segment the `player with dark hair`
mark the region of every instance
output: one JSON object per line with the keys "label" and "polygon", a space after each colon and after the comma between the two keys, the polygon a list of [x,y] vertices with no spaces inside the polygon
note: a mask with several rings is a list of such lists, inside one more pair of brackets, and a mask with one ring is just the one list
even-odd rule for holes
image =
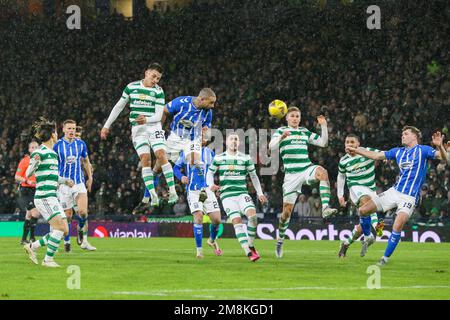
{"label": "player with dark hair", "polygon": [[[373,197],[377,196],[376,192],[375,177],[375,161],[371,159],[363,157],[359,155],[351,155],[347,153],[340,159],[338,167],[339,172],[337,179],[337,193],[340,205],[345,208],[346,204],[344,196],[344,187],[346,182],[349,189],[350,201],[357,207],[361,207]],[[345,257],[349,246],[361,236],[362,232],[362,227],[360,222],[354,229],[351,236],[341,243],[340,249],[338,255],[340,257]],[[378,236],[382,236],[382,232],[384,225],[384,221],[379,221],[376,211],[370,215],[370,221]],[[361,257],[365,256],[368,248],[375,240],[370,230],[365,230],[365,235],[360,255]],[[354,134],[347,134],[345,141],[345,148],[350,147],[360,147],[360,142],[359,137]],[[379,152],[377,149],[367,148],[369,150]]]}
{"label": "player with dark hair", "polygon": [[44,259],[42,265],[48,267],[60,267],[54,260],[54,256],[58,249],[61,240],[64,235],[68,233],[68,226],[64,211],[57,197],[58,184],[64,184],[68,186],[73,186],[74,182],[69,179],[63,178],[58,175],[58,155],[53,151],[53,147],[58,138],[55,123],[42,118],[33,126],[36,132],[35,136],[43,144],[30,155],[31,160],[26,173],[27,179],[35,174],[37,182],[34,203],[39,212],[47,221],[51,227],[51,231],[40,240],[24,245],[24,248],[33,263],[38,264],[36,254],[36,250],[42,246],[47,246],[47,251]]}
{"label": "player with dark hair", "polygon": [[129,102],[131,111],[129,115],[129,120],[132,127],[132,139],[134,147],[139,156],[142,167],[142,176],[145,184],[151,196],[151,205],[155,206],[159,204],[158,196],[155,189],[154,180],[155,173],[151,167],[151,151],[152,149],[157,159],[157,167],[161,169],[165,177],[169,190],[169,204],[175,204],[178,198],[175,187],[172,165],[168,162],[166,154],[166,145],[164,133],[161,123],[165,102],[165,96],[162,88],[158,84],[162,76],[163,70],[161,66],[156,63],[152,63],[146,68],[144,79],[130,83],[125,88],[120,99],[115,105],[101,131],[101,138],[106,139],[109,133],[109,128]]}

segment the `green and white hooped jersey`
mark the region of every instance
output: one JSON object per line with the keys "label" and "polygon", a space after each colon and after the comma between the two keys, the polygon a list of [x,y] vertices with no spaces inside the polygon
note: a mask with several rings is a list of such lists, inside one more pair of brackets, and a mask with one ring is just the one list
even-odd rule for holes
{"label": "green and white hooped jersey", "polygon": [[312,165],[308,153],[308,146],[311,142],[320,138],[320,136],[303,127],[295,129],[288,126],[284,126],[277,129],[272,138],[281,137],[285,131],[290,131],[290,135],[280,141],[279,148],[285,171],[285,173],[299,173],[305,171],[308,167]]}
{"label": "green and white hooped jersey", "polygon": [[42,145],[31,154],[30,158],[33,159],[35,155],[39,155],[40,161],[35,171],[36,181],[36,186],[35,199],[39,199],[53,197],[57,197],[58,181],[58,158],[57,153],[50,149],[44,145]]}
{"label": "green and white hooped jersey", "polygon": [[[340,159],[338,167],[339,173],[346,175],[347,184],[348,188],[355,186],[362,186],[367,187],[374,191],[376,190],[375,179],[375,161],[371,159],[364,157],[360,155],[351,156],[347,154]],[[372,151],[379,152],[379,150],[372,148],[366,148],[367,150]]]}
{"label": "green and white hooped jersey", "polygon": [[219,175],[220,195],[221,200],[231,197],[237,196],[248,193],[246,175],[256,170],[253,162],[250,156],[237,151],[235,156],[225,152],[215,156],[212,163],[209,168],[209,171],[214,174],[218,171]]}
{"label": "green and white hooped jersey", "polygon": [[132,126],[138,125],[135,119],[142,115],[148,117],[152,117],[155,113],[155,109],[157,106],[164,107],[165,103],[165,97],[163,89],[160,86],[156,85],[150,88],[144,86],[142,81],[136,81],[127,85],[124,90],[121,98],[126,100],[130,102],[130,109],[129,120]]}

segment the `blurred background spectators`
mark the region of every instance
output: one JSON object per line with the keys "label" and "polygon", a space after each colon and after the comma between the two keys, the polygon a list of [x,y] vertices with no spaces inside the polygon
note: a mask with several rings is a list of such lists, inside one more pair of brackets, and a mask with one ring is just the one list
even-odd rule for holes
{"label": "blurred background spectators", "polygon": [[[30,128],[34,120],[43,115],[60,123],[70,117],[84,127],[83,138],[87,143],[94,168],[93,192],[89,195],[90,211],[99,218],[129,213],[142,197],[143,187],[138,159],[131,142],[131,131],[125,111],[113,125],[108,141],[100,141],[99,131],[127,83],[142,78],[145,66],[155,60],[166,68],[160,84],[165,91],[167,101],[181,95],[196,95],[203,86],[213,87],[218,97],[218,105],[214,113],[213,126],[220,129],[278,128],[283,122],[269,118],[266,106],[276,97],[302,109],[302,125],[320,134],[315,117],[324,113],[329,123],[329,148],[310,147],[311,161],[326,167],[334,187],[339,159],[344,153],[343,140],[348,133],[359,134],[363,145],[385,149],[400,145],[401,128],[407,124],[419,127],[422,131],[424,144],[429,144],[434,130],[441,130],[447,137],[450,117],[450,45],[448,38],[450,31],[450,7],[447,1],[382,1],[382,30],[366,29],[366,4],[362,3],[325,9],[296,1],[249,1],[211,1],[161,13],[150,10],[130,21],[119,15],[92,19],[82,19],[82,30],[71,31],[66,28],[65,17],[35,18],[18,17],[0,21],[0,37],[3,41],[0,56],[2,63],[0,102],[0,213],[17,213],[17,187],[14,182],[14,173],[31,137]],[[415,216],[422,223],[446,223],[449,211],[450,191],[450,168],[430,161],[429,175]],[[257,209],[268,218],[275,218],[282,208],[282,171],[276,175],[260,177],[270,203]],[[296,207],[294,216],[321,216],[318,190],[307,186]],[[165,183],[158,188],[162,203],[150,213],[164,215],[181,215],[188,212],[185,196],[174,206],[168,205]],[[394,183],[398,172],[395,163],[377,163],[376,170],[378,191],[384,191]],[[342,216],[351,216],[356,213],[351,207],[341,210]],[[335,187],[331,205],[338,207]],[[254,189],[249,181],[252,197],[256,199]],[[178,186],[180,195],[184,187]]]}

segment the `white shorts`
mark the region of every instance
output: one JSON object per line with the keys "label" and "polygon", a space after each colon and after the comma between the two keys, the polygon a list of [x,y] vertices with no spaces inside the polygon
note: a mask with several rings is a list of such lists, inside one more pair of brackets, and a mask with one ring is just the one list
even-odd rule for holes
{"label": "white shorts", "polygon": [[48,222],[54,217],[58,215],[60,215],[63,219],[67,218],[62,207],[60,203],[56,197],[48,197],[50,198],[34,199],[34,203],[36,207],[41,215]]}
{"label": "white shorts", "polygon": [[133,145],[138,155],[140,156],[143,154],[150,154],[151,149],[155,152],[162,149],[166,150],[166,144],[165,140],[164,131],[162,130],[161,123],[157,123],[152,125],[139,125],[132,127],[132,139]]}
{"label": "white shorts", "polygon": [[79,193],[87,193],[87,191],[86,187],[84,183],[78,183],[80,184],[76,184],[72,187],[66,186],[68,185],[62,184],[60,185],[58,191],[58,199],[61,204],[63,209],[66,210],[73,208],[76,204],[76,199]]}
{"label": "white shorts", "polygon": [[301,191],[303,184],[309,184],[317,180],[315,177],[315,171],[318,167],[318,165],[310,165],[305,171],[298,173],[286,173],[284,178],[283,189],[283,203],[295,204],[297,198]]}
{"label": "white shorts", "polygon": [[402,212],[407,213],[410,218],[413,213],[415,206],[415,198],[411,196],[407,195],[396,190],[392,187],[386,191],[377,195],[376,199],[374,199],[378,210],[385,212],[394,208],[397,208],[396,213]]}
{"label": "white shorts", "polygon": [[190,140],[190,138],[182,138],[175,134],[172,131],[167,139],[167,152],[170,156],[169,158],[172,162],[176,162],[178,160],[180,152],[183,151],[185,156],[192,152],[196,153],[201,154],[202,144],[200,139]]}
{"label": "white shorts", "polygon": [[226,214],[229,219],[232,220],[236,218],[246,214],[249,209],[255,209],[254,203],[251,197],[247,194],[240,194],[242,195],[231,197],[225,198],[222,202]]}
{"label": "white shorts", "polygon": [[208,188],[206,188],[207,198],[204,203],[199,202],[199,198],[200,190],[189,190],[187,198],[190,210],[192,214],[197,211],[202,211],[207,214],[214,212],[221,211],[216,197],[214,193]]}
{"label": "white shorts", "polygon": [[357,206],[359,204],[360,198],[364,196],[369,196],[376,204],[377,193],[369,188],[364,186],[353,186],[349,188],[349,193],[351,202],[355,205]]}

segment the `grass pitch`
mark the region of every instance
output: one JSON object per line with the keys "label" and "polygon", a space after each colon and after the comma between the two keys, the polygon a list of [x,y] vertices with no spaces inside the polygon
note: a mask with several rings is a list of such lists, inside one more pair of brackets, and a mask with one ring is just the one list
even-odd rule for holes
{"label": "grass pitch", "polygon": [[[98,248],[97,252],[83,252],[72,238],[73,253],[65,254],[61,245],[55,259],[62,267],[58,269],[51,269],[32,264],[19,243],[19,238],[1,238],[0,243],[0,299],[181,299],[185,300],[218,299],[420,299],[450,299],[450,243],[400,243],[388,265],[381,268],[381,289],[367,289],[367,282],[371,274],[367,273],[368,267],[375,264],[384,252],[385,242],[375,243],[364,258],[359,258],[360,242],[351,246],[345,259],[337,259],[339,241],[286,241],[283,259],[276,259],[274,253],[275,241],[257,240],[256,244],[262,258],[253,264],[245,257],[236,239],[220,239],[220,244],[224,252],[223,256],[216,257],[204,241],[205,258],[201,261],[195,258],[194,240],[189,238],[114,239],[90,239],[91,243]],[[73,283],[69,266],[79,266],[81,289],[69,289],[67,284]],[[45,249],[41,248],[38,254],[40,263],[45,253]]]}

